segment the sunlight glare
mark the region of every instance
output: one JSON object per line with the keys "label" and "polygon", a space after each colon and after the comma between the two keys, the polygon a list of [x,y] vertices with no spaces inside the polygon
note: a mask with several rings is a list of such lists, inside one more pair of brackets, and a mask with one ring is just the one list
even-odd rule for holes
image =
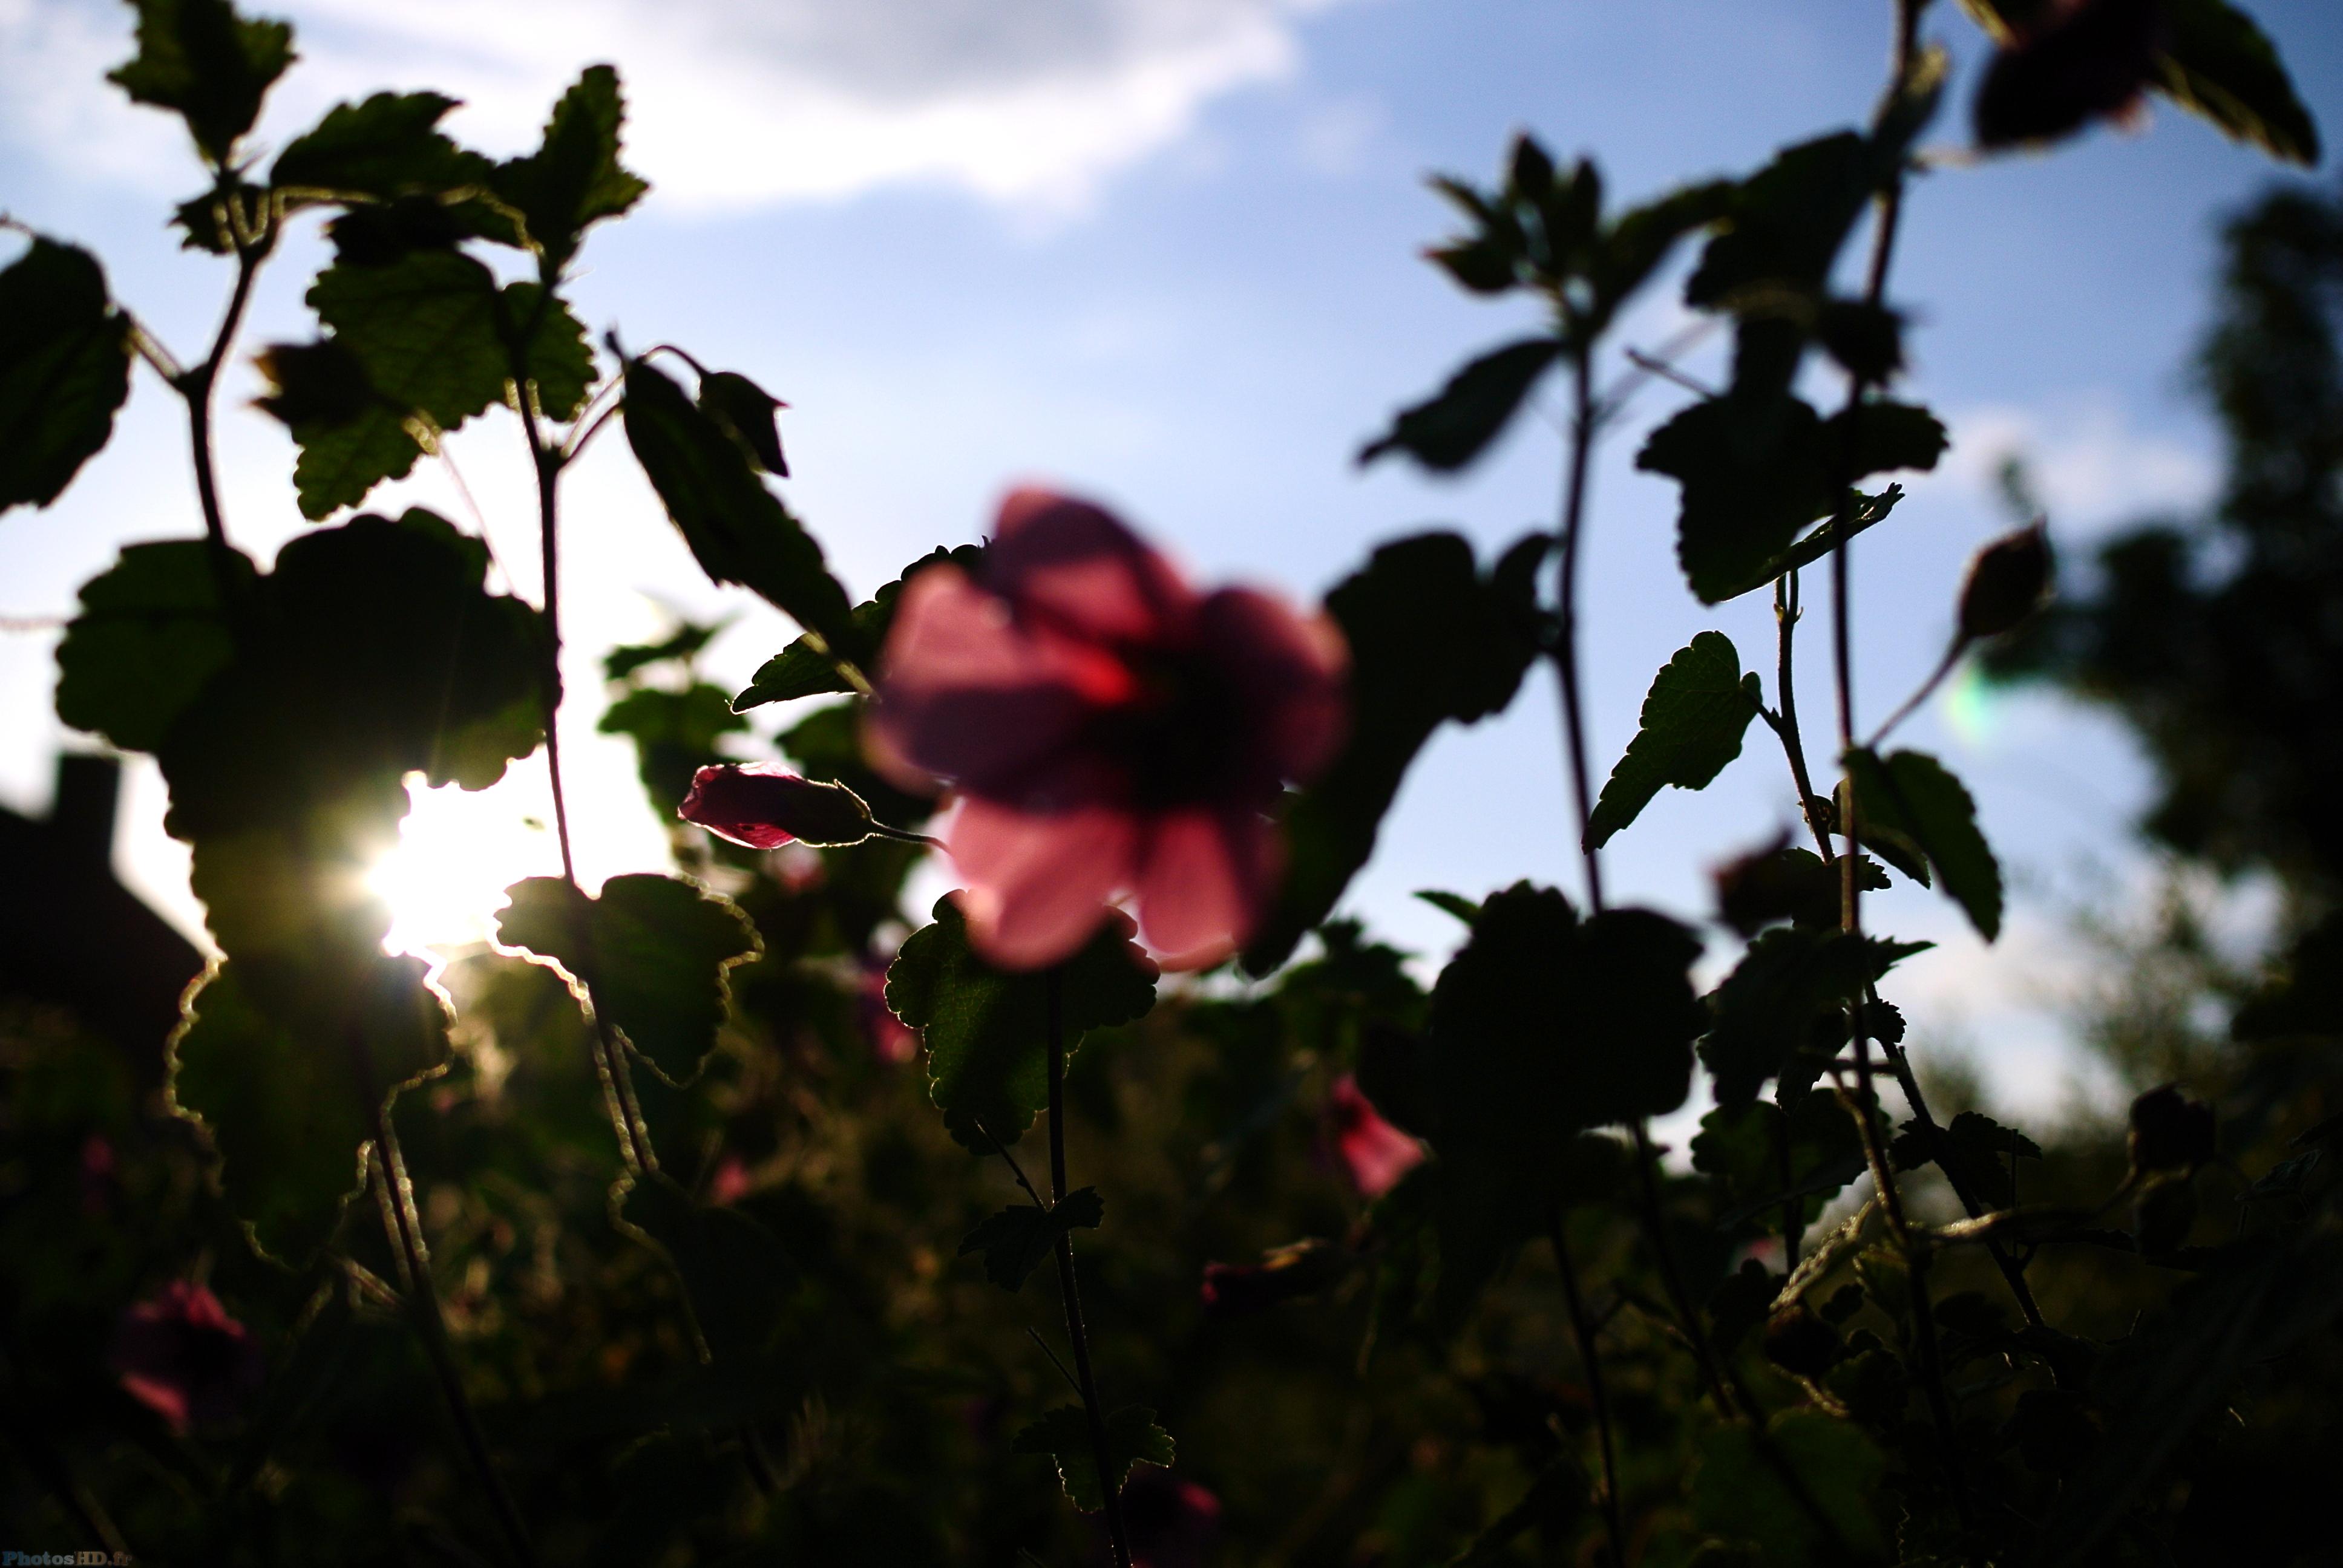
{"label": "sunlight glare", "polygon": [[509,885],[529,876],[559,874],[559,855],[543,789],[522,778],[510,778],[488,789],[472,794],[452,786],[433,790],[410,785],[410,812],[402,825],[399,845],[376,866],[367,884],[390,908],[394,923],[385,944],[387,951],[417,955],[488,940]]}

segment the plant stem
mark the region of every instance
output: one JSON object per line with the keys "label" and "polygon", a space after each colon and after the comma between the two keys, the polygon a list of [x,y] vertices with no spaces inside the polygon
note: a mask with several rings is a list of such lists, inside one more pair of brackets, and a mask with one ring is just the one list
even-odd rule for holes
{"label": "plant stem", "polygon": [[211,434],[212,400],[218,370],[231,347],[249,302],[252,286],[265,252],[238,247],[236,279],[209,355],[203,362],[185,372],[177,385],[189,407],[191,445],[198,498],[208,538],[217,550],[226,550],[228,542],[217,491]]}
{"label": "plant stem", "polygon": [[361,1092],[367,1101],[374,1127],[377,1159],[368,1162],[384,1217],[386,1233],[405,1275],[407,1304],[467,1456],[515,1559],[528,1568],[538,1563],[537,1553],[517,1508],[496,1469],[454,1359],[408,1176],[386,1100],[378,1091],[371,1057],[362,1032],[354,1026],[348,1032],[347,1042]]}
{"label": "plant stem", "polygon": [[1584,867],[1589,910],[1599,912],[1604,905],[1599,856],[1587,833],[1592,805],[1577,656],[1576,587],[1594,429],[1591,350],[1582,345],[1574,359],[1571,447],[1564,487],[1558,589],[1558,637],[1554,656],[1561,695],[1569,766],[1576,809],[1577,836]]}
{"label": "plant stem", "polygon": [[1610,1403],[1595,1342],[1595,1331],[1588,1314],[1574,1264],[1568,1249],[1563,1212],[1558,1206],[1548,1211],[1549,1239],[1561,1278],[1574,1339],[1585,1373],[1597,1428],[1604,1489],[1604,1516],[1614,1568],[1625,1568],[1628,1563]]}
{"label": "plant stem", "polygon": [[[1115,1474],[1111,1464],[1104,1412],[1096,1385],[1078,1289],[1071,1236],[1061,1226],[1057,1231],[1054,1248],[1070,1345],[1091,1437],[1116,1568],[1131,1568],[1131,1558]],[[1062,1200],[1068,1186],[1064,1146],[1063,1085],[1065,1067],[1061,969],[1054,966],[1045,972],[1047,1022],[1047,1107],[1051,1204]]]}
{"label": "plant stem", "polygon": [[1815,799],[1797,716],[1794,667],[1795,629],[1801,614],[1799,578],[1795,568],[1775,582],[1775,609],[1777,623],[1777,701],[1780,721],[1775,728],[1783,745],[1797,794],[1800,818],[1807,823],[1822,859],[1828,865],[1836,859],[1829,836],[1811,804]]}

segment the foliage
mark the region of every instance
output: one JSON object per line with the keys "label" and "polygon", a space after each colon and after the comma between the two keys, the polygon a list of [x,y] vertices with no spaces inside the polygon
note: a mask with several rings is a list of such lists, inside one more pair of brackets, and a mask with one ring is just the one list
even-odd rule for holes
{"label": "foliage", "polygon": [[[648,188],[626,168],[612,67],[588,69],[522,156],[487,158],[440,129],[454,104],[428,91],[338,105],[267,161],[247,142],[292,31],[223,0],[136,0],[136,55],[113,75],[186,125],[209,186],[175,211],[186,244],[235,269],[225,330],[184,366],[113,295],[97,262],[37,236],[0,272],[0,508],[47,505],[111,437],[135,359],[186,404],[203,536],[130,546],[85,586],[59,648],[58,717],[153,757],[221,959],[187,996],[161,1082],[68,1013],[0,1001],[0,1397],[24,1464],[0,1476],[0,1513],[50,1539],[162,1563],[2310,1563],[2331,1557],[2343,920],[2336,915],[2337,206],[2288,192],[2232,230],[2224,317],[2205,359],[2234,445],[2207,571],[2195,538],[2150,530],[2109,547],[2100,584],[2027,626],[2049,566],[2040,536],[1983,562],[1955,602],[2002,669],[2055,673],[2142,730],[2168,795],[2150,825],[2221,866],[2285,879],[2288,947],[2266,975],[2216,974],[2159,992],[2158,1028],[2233,1003],[2234,1046],[2191,1038],[2189,1092],[2141,1077],[2127,1127],[2029,1136],[1947,1096],[1890,1000],[1899,942],[1865,920],[1891,869],[1953,899],[1989,940],[2004,915],[2003,876],[1970,794],[1939,759],[1851,731],[1814,774],[1788,678],[1804,572],[1889,522],[1944,426],[1901,387],[1907,306],[1886,292],[1917,143],[1947,92],[1948,55],[1902,0],[1893,76],[1862,126],[1607,214],[1593,162],[1518,138],[1497,186],[1436,181],[1466,230],[1431,258],[1470,293],[1530,296],[1546,313],[1535,335],[1473,357],[1362,455],[1442,471],[1489,452],[1552,372],[1571,383],[1560,530],[1482,559],[1453,531],[1373,548],[1327,597],[1348,650],[1349,729],[1331,764],[1285,798],[1241,971],[1164,984],[1116,917],[1046,970],[1010,970],[971,949],[956,895],[919,923],[903,905],[936,798],[863,740],[905,594],[976,578],[1009,547],[942,545],[858,605],[772,482],[790,476],[768,390],[670,346],[595,345],[565,295],[595,226]],[[799,632],[734,695],[699,678],[713,626],[613,652],[604,731],[628,737],[679,873],[581,884],[565,871],[508,889],[495,943],[437,965],[383,950],[390,912],[366,889],[410,781],[480,789],[536,758],[562,701],[552,602],[488,591],[487,545],[441,517],[350,514],[449,431],[509,418],[543,496],[543,545],[558,542],[561,479],[610,418],[709,579],[745,586]],[[1614,327],[1681,245],[1686,305],[1730,329],[1732,380],[1657,424],[1637,458],[1675,489],[1678,556],[1694,599],[1774,586],[1778,674],[1703,630],[1653,678],[1636,731],[1597,796],[1576,668],[1588,456],[1624,399]],[[1584,900],[1533,884],[1424,893],[1465,938],[1430,983],[1415,961],[1337,914],[1418,754],[1552,664],[1564,699]],[[1974,115],[1983,148],[2046,140],[2156,91],[2280,157],[2314,157],[2318,134],[2252,24],[2225,3],[1972,0],[1997,44]],[[1753,718],[1779,745],[1812,845],[1754,847],[1718,874],[1721,978],[1703,994],[1710,932],[1654,910],[1611,907],[1599,854],[1664,788],[1698,791],[1744,749]],[[298,507],[318,524],[262,567],[236,548],[210,471],[215,387],[254,279],[307,213],[332,253],[306,289],[317,327],[260,354]],[[799,777],[844,784],[873,816],[862,843],[765,853],[676,817],[699,771],[766,742],[744,714],[788,707],[774,740]],[[219,1303],[235,1365],[155,1352],[157,1302]],[[1196,746],[1225,734],[1170,666],[1141,669]],[[1663,1160],[1649,1126],[1709,1085],[1687,1170]],[[1054,1261],[1062,1335],[1040,1332],[1025,1286]],[[1849,245],[1867,230],[1873,264],[1842,293]]]}

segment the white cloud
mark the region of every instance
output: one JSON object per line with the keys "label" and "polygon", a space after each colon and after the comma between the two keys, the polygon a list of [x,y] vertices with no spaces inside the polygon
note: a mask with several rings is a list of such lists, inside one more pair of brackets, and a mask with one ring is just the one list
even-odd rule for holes
{"label": "white cloud", "polygon": [[[629,158],[671,203],[699,210],[844,196],[892,182],[943,183],[1004,203],[1061,209],[1083,204],[1104,176],[1179,139],[1208,100],[1241,86],[1286,78],[1297,66],[1296,18],[1333,0],[262,0],[249,8],[289,15],[304,58],[280,88],[263,132],[289,135],[332,101],[386,87],[435,87],[464,99],[461,132],[489,150],[513,151],[529,143],[552,99],[584,65],[606,59],[620,65],[630,97]],[[0,133],[85,176],[185,185],[161,116],[128,108],[101,74],[128,54],[128,10],[108,0],[0,0]]]}
{"label": "white cloud", "polygon": [[2004,460],[2015,455],[2027,463],[2031,482],[2061,536],[2070,538],[2156,514],[2185,515],[2205,505],[2216,489],[2217,463],[2205,447],[2140,430],[2112,398],[2098,395],[2044,409],[1992,405],[1956,411],[1949,419],[1955,437],[1946,471],[1987,496],[1998,495],[1996,474]]}

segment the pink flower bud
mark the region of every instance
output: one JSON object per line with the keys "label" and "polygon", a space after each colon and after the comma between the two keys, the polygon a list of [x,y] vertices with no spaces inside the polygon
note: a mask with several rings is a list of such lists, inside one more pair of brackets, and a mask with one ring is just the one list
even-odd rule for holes
{"label": "pink flower bud", "polygon": [[863,799],[843,785],[804,779],[770,763],[710,765],[699,769],[678,815],[732,842],[763,850],[796,840],[818,847],[859,844],[872,835],[872,819]]}

